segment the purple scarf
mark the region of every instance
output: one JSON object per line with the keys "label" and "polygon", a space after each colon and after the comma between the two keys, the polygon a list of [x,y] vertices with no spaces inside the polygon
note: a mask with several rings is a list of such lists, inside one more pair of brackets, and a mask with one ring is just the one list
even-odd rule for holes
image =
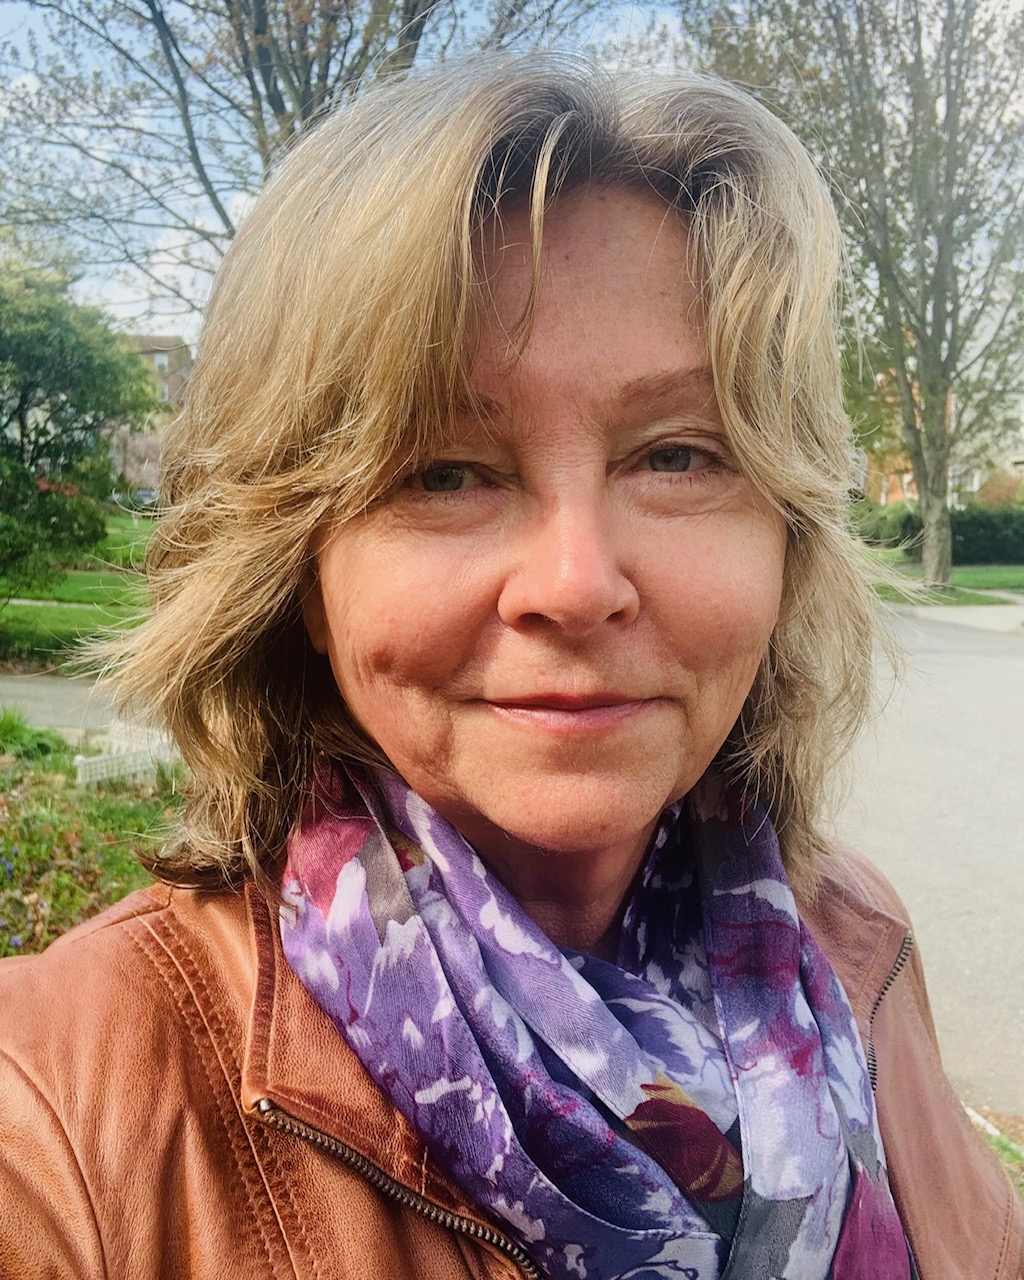
{"label": "purple scarf", "polygon": [[555,947],[456,831],[392,773],[378,773],[374,791],[324,760],[312,798],[290,838],[281,927],[287,961],[381,1088],[421,1136],[434,1159],[556,1280],[879,1280],[910,1280],[916,1274],[890,1193],[865,1058],[846,995],[820,948],[800,922],[767,815],[709,779],[663,815],[638,888],[627,908],[616,964]]}

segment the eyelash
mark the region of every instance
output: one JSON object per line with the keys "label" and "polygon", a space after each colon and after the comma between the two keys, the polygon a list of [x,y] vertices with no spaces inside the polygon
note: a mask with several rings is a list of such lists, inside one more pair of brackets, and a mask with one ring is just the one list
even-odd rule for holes
{"label": "eyelash", "polygon": [[[651,466],[651,473],[667,477],[677,483],[683,481],[690,485],[707,483],[727,468],[724,456],[711,448],[689,444],[679,441],[658,442],[647,449],[639,458],[637,463],[648,462],[658,453],[667,453],[677,450],[684,450],[707,459],[706,465],[687,471],[658,470]],[[500,486],[487,480],[481,465],[452,459],[441,459],[409,475],[402,486],[433,502],[456,500],[465,494],[466,489],[442,490],[428,490],[415,486],[427,473],[449,469],[476,472],[482,484],[473,487],[495,488]],[[639,470],[639,466],[634,466],[633,470]]]}

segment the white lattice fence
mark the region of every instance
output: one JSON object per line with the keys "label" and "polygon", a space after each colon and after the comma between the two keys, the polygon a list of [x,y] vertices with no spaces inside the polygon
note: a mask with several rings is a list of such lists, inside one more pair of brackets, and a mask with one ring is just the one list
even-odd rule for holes
{"label": "white lattice fence", "polygon": [[77,782],[81,785],[125,778],[136,780],[156,773],[158,762],[149,748],[91,756],[75,755]]}

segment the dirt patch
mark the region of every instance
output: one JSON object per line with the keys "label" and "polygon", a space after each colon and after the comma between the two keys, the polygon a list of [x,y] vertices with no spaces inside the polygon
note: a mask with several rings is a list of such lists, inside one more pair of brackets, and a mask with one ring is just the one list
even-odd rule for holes
{"label": "dirt patch", "polygon": [[1020,1147],[1024,1148],[1024,1116],[999,1113],[987,1107],[975,1108],[982,1117],[993,1125],[1006,1137]]}

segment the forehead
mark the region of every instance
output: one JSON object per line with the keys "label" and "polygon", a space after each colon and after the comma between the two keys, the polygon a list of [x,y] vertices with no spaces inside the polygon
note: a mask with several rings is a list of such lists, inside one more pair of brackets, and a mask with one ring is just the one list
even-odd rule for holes
{"label": "forehead", "polygon": [[515,204],[496,225],[482,261],[484,304],[480,339],[470,381],[472,391],[483,397],[508,395],[527,382],[587,400],[600,392],[626,402],[685,392],[708,397],[709,360],[699,282],[683,219],[657,196],[625,190],[601,188],[563,195],[545,214],[539,259],[535,262],[529,209]]}

